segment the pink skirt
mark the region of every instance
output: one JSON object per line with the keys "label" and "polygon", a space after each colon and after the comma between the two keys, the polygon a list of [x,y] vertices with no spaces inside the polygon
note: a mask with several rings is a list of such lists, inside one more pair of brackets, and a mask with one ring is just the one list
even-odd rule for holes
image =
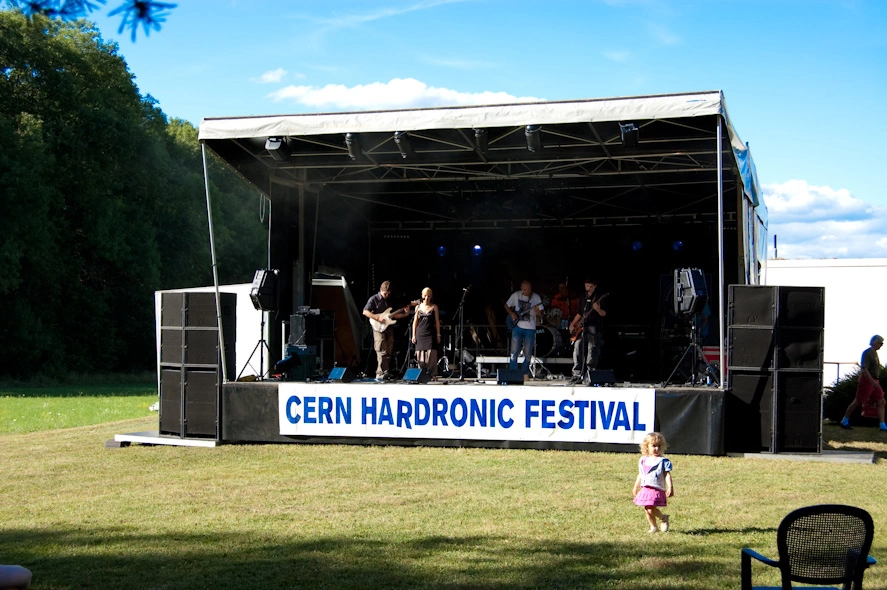
{"label": "pink skirt", "polygon": [[644,486],[634,498],[634,503],[639,506],[667,506],[667,500],[665,492],[655,488]]}

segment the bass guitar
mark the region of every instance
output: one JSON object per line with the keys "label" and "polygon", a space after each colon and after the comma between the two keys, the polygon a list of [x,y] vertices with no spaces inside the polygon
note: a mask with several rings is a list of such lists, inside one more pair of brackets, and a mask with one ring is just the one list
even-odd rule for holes
{"label": "bass guitar", "polygon": [[[402,311],[402,307],[395,311],[390,307],[381,313],[380,312],[381,321],[373,318],[369,318],[370,323],[374,331],[383,332],[391,325],[395,323],[400,318],[394,318],[393,316]],[[414,307],[416,306],[421,302],[418,300],[414,300],[409,303],[409,307]]]}
{"label": "bass guitar", "polygon": [[581,321],[573,327],[570,328],[570,343],[573,344],[577,341],[582,334],[585,326],[585,323],[593,311],[593,304],[596,303],[601,304],[609,295],[609,293],[605,293],[593,302],[591,307],[588,311],[583,313]]}

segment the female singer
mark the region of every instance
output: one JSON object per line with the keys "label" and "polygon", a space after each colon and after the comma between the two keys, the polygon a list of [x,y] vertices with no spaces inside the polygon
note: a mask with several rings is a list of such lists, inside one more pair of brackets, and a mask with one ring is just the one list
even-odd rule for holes
{"label": "female singer", "polygon": [[412,331],[412,342],[415,346],[416,355],[419,368],[424,370],[433,382],[437,380],[438,347],[441,341],[441,331],[438,306],[432,303],[432,290],[427,287],[421,291],[422,298],[414,316]]}

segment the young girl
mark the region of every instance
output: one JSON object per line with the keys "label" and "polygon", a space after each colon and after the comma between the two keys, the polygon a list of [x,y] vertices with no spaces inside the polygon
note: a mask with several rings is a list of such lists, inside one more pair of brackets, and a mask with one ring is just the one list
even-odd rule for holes
{"label": "young girl", "polygon": [[[653,533],[658,530],[664,532],[669,530],[669,515],[662,513],[659,508],[667,505],[667,497],[674,496],[674,488],[671,474],[672,464],[670,460],[662,456],[667,444],[663,435],[657,432],[651,432],[646,435],[640,446],[641,456],[638,464],[639,472],[635,482],[633,492],[635,505],[644,507],[646,517],[650,526],[648,532]],[[657,517],[660,521],[657,526]]]}

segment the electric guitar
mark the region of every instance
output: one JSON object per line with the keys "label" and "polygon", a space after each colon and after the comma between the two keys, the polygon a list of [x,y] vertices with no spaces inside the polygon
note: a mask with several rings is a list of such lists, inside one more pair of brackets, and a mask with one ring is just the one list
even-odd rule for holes
{"label": "electric guitar", "polygon": [[[370,323],[374,331],[380,332],[380,333],[385,331],[389,325],[395,324],[398,318],[391,317],[404,309],[400,308],[392,312],[391,306],[381,313],[380,312],[381,321],[369,318]],[[414,307],[420,304],[420,300],[414,300],[409,303],[409,307]]]}
{"label": "electric guitar", "polygon": [[510,308],[518,315],[518,319],[516,320],[513,319],[510,313],[506,316],[506,326],[509,331],[513,330],[517,325],[519,321],[529,320],[533,308],[541,304],[540,303],[523,310],[516,308]]}
{"label": "electric guitar", "polygon": [[605,293],[592,302],[592,306],[587,312],[583,313],[581,322],[570,328],[570,343],[573,344],[577,341],[582,334],[586,321],[594,310],[593,305],[595,303],[601,304],[609,295],[609,293]]}

